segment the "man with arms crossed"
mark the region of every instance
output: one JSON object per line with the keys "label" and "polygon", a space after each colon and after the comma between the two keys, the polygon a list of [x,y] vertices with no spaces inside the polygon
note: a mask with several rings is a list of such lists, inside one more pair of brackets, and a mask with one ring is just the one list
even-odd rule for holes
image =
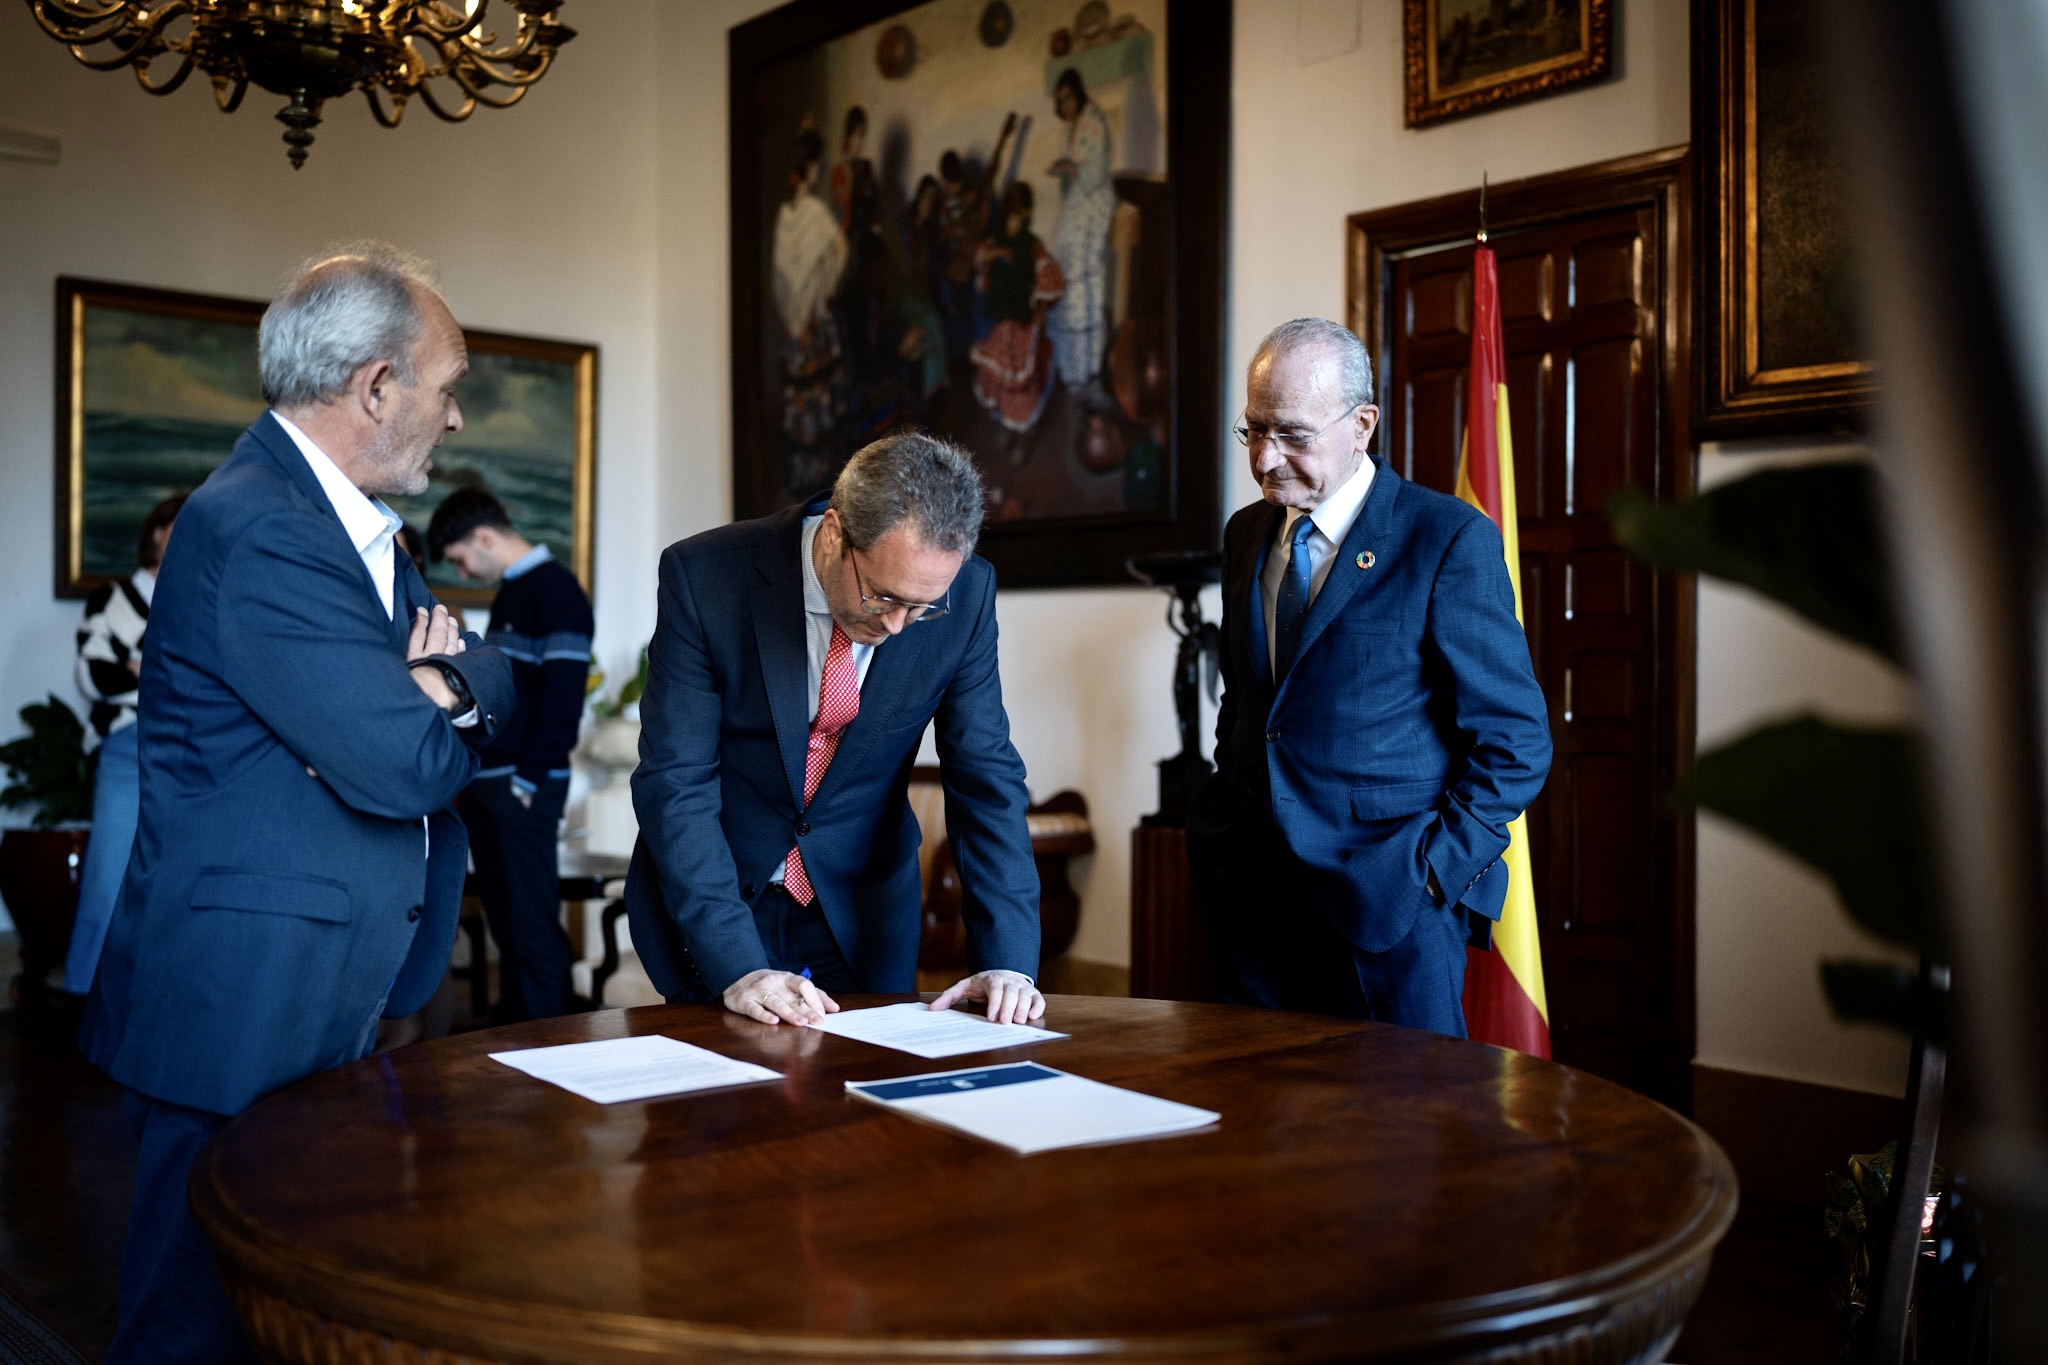
{"label": "man with arms crossed", "polygon": [[140,1148],[110,1362],[252,1360],[186,1201],[186,1180],[200,1147],[233,1116],[276,1087],[369,1054],[379,1018],[417,1011],[444,977],[456,927],[467,841],[449,806],[479,767],[470,745],[487,739],[512,701],[509,671],[499,652],[458,633],[392,539],[400,520],[376,496],[424,492],[433,449],[462,423],[452,390],[467,368],[463,336],[419,260],[368,242],[302,267],[281,289],[262,320],[259,345],[267,412],[184,507],[160,572],[140,693],[140,827],[84,1024],[85,1053],[122,1085]]}
{"label": "man with arms crossed", "polygon": [[1539,793],[1551,756],[1546,710],[1515,609],[1498,529],[1469,504],[1408,482],[1367,450],[1378,417],[1368,356],[1352,332],[1321,318],[1285,323],[1263,340],[1249,368],[1246,411],[1237,429],[1264,499],[1235,513],[1225,530],[1221,659],[1226,685],[1218,717],[1217,772],[1198,793],[1187,833],[1226,1001],[1381,1020],[1465,1036],[1461,999],[1467,940],[1486,946],[1505,898],[1507,826]]}
{"label": "man with arms crossed", "polygon": [[1017,1023],[1042,1016],[1045,1002],[1033,983],[1039,947],[1038,884],[1025,822],[1025,770],[1010,741],[998,676],[994,570],[973,553],[984,511],[980,478],[965,451],[930,436],[903,431],[856,452],[829,495],[769,517],[715,529],[671,546],[660,561],[659,618],[642,705],[642,750],[632,786],[641,833],[626,887],[634,942],[652,981],[670,999],[720,998],[730,1010],[764,1022],[809,1023],[838,1008],[830,993],[912,991],[921,929],[919,828],[905,796],[925,727],[935,723],[951,843],[959,859],[969,960],[976,971],[932,1002],[940,1010],[960,999],[985,1000],[989,1019]]}

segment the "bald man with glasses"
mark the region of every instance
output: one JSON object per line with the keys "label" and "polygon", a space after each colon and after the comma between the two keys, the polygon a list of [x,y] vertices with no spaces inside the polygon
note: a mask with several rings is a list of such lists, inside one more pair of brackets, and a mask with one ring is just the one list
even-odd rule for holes
{"label": "bald man with glasses", "polygon": [[1025,769],[1010,740],[998,673],[994,569],[974,553],[984,507],[981,479],[965,451],[922,433],[894,433],[855,453],[827,498],[673,544],[661,558],[658,622],[643,699],[641,761],[632,785],[641,834],[627,882],[632,940],[653,983],[671,1000],[720,998],[730,1010],[765,1023],[807,1024],[838,1008],[833,992],[912,992],[922,927],[919,828],[907,800],[908,779],[926,727],[935,726],[950,839],[961,873],[970,975],[938,996],[934,1010],[975,999],[997,1023],[1040,1018],[1045,1004],[1036,986],[1039,888],[1026,821]]}
{"label": "bald man with glasses", "polygon": [[1320,318],[1283,324],[1263,340],[1249,368],[1245,414],[1235,428],[1264,497],[1233,515],[1225,532],[1217,770],[1197,795],[1188,823],[1189,854],[1204,904],[1223,997],[1235,1003],[1373,1019],[1465,1036],[1461,999],[1467,943],[1487,947],[1505,901],[1507,826],[1539,793],[1552,756],[1546,709],[1515,608],[1498,529],[1470,505],[1406,481],[1368,449],[1378,418],[1368,356],[1352,332]]}

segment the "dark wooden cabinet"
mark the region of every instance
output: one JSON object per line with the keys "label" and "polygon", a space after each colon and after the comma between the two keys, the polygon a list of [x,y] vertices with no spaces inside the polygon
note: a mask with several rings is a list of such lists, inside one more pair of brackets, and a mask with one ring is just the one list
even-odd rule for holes
{"label": "dark wooden cabinet", "polygon": [[1189,1001],[1216,1001],[1207,936],[1188,867],[1185,829],[1179,826],[1142,824],[1132,834],[1132,952],[1130,993],[1133,997]]}

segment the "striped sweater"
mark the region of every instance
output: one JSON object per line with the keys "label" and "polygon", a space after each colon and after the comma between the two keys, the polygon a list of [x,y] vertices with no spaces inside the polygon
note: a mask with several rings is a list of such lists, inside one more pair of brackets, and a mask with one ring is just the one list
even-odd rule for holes
{"label": "striped sweater", "polygon": [[85,747],[91,753],[106,736],[135,722],[138,678],[130,662],[139,666],[141,645],[147,624],[155,580],[152,571],[138,568],[129,579],[103,584],[90,595],[77,634],[76,684],[91,705]]}
{"label": "striped sweater", "polygon": [[512,713],[479,756],[483,766],[478,779],[510,776],[518,790],[533,791],[549,778],[569,775],[569,753],[576,743],[584,702],[594,623],[589,600],[577,578],[541,545],[508,570],[491,610],[487,642],[501,649],[510,661],[516,697]]}

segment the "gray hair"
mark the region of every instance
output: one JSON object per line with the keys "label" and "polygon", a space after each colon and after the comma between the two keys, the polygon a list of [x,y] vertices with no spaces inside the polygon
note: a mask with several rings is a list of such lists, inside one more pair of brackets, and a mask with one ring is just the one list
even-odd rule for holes
{"label": "gray hair", "polygon": [[882,437],[856,452],[836,479],[829,504],[837,511],[847,539],[855,549],[866,549],[901,524],[909,524],[926,547],[963,556],[973,553],[985,513],[981,477],[968,453],[949,441],[918,431],[898,431]]}
{"label": "gray hair", "polygon": [[364,365],[387,359],[400,383],[413,383],[413,352],[423,330],[419,292],[437,293],[432,268],[421,258],[380,241],[364,241],[340,245],[302,263],[286,278],[261,320],[259,338],[261,382],[266,403],[279,408],[301,407],[333,399],[345,391],[352,376]]}
{"label": "gray hair", "polygon": [[1312,317],[1292,320],[1275,328],[1262,339],[1253,357],[1253,365],[1267,355],[1289,352],[1299,347],[1322,345],[1332,348],[1339,364],[1341,393],[1353,406],[1376,403],[1372,365],[1365,347],[1352,331],[1330,320]]}

